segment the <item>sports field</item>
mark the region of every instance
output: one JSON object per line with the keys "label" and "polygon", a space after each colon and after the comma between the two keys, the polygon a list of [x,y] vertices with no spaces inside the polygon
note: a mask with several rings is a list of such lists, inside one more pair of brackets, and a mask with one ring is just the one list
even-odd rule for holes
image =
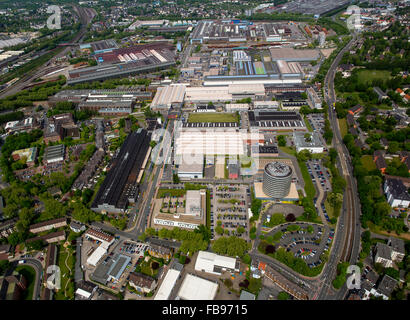
{"label": "sports field", "polygon": [[255,71],[257,75],[262,75],[266,74],[264,66],[262,62],[255,62],[254,65]]}
{"label": "sports field", "polygon": [[236,113],[229,113],[211,112],[201,113],[195,112],[197,113],[190,113],[188,120],[188,122],[192,123],[207,122],[213,122],[211,123],[220,122],[237,122],[239,121],[238,116]]}

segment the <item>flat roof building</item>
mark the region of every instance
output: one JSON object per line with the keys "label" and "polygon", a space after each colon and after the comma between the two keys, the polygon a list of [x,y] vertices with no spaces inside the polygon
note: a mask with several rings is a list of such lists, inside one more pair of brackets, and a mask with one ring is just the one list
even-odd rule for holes
{"label": "flat roof building", "polygon": [[274,111],[267,109],[256,109],[258,110],[248,111],[249,124],[251,128],[257,128],[263,131],[286,130],[305,130],[306,126],[300,114],[296,112],[292,111]]}
{"label": "flat roof building", "polygon": [[282,47],[283,48],[273,48],[273,47],[269,49],[271,55],[272,61],[276,61],[280,60],[287,61],[297,61],[302,62],[300,61],[306,62],[313,61],[319,59],[320,55],[319,50],[311,49],[298,49]]}
{"label": "flat roof building", "polygon": [[182,283],[178,293],[178,297],[183,300],[213,300],[217,293],[218,287],[218,283],[212,281],[206,280],[197,276],[191,274],[187,274],[184,279]]}
{"label": "flat roof building", "polygon": [[206,251],[199,251],[195,265],[195,270],[209,273],[219,275],[221,275],[223,271],[227,271],[234,272],[239,271],[239,262],[234,258],[218,255],[214,253]]}
{"label": "flat roof building", "polygon": [[306,133],[302,132],[293,132],[293,135],[294,143],[296,147],[296,151],[299,152],[303,150],[307,150],[311,152],[312,153],[323,153],[324,151],[324,145],[320,138],[319,133],[315,132],[311,132]]}
{"label": "flat roof building", "polygon": [[176,84],[174,85],[170,85],[158,88],[156,93],[152,101],[151,106],[152,109],[168,109],[172,107],[170,106],[176,105],[180,105],[183,103],[185,95],[186,87],[185,85]]}
{"label": "flat roof building", "polygon": [[168,300],[174,287],[176,282],[180,276],[181,271],[180,271],[173,269],[169,269],[164,278],[154,298],[154,300]]}
{"label": "flat roof building", "polygon": [[59,144],[61,145],[56,145],[47,147],[44,154],[44,160],[46,164],[47,164],[64,161],[65,153],[65,145],[63,144]]}
{"label": "flat roof building", "polygon": [[93,211],[104,213],[112,213],[117,214],[125,211],[129,203],[135,201],[138,193],[138,188],[137,179],[140,175],[140,171],[144,170],[147,159],[147,153],[149,149],[150,135],[145,129],[138,129],[138,131],[133,132],[128,135],[119,152],[118,156],[112,160],[112,165],[97,194],[93,202],[91,207]]}

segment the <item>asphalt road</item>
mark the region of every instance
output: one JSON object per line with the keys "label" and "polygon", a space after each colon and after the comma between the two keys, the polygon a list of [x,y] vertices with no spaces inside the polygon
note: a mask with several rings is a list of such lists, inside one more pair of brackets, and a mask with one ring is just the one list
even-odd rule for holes
{"label": "asphalt road", "polygon": [[[339,168],[341,168],[346,180],[346,191],[342,211],[340,215],[336,229],[336,234],[329,259],[321,275],[321,288],[316,297],[320,300],[328,299],[341,300],[345,297],[347,290],[346,285],[341,289],[336,292],[332,287],[332,282],[336,275],[337,265],[339,263],[343,249],[351,241],[347,258],[350,263],[356,263],[360,247],[360,226],[359,222],[360,212],[360,207],[355,180],[351,178],[353,176],[349,153],[343,142],[337,121],[336,115],[333,109],[333,103],[336,102],[336,96],[334,90],[334,77],[338,66],[344,53],[350,50],[356,39],[355,35],[352,40],[339,53],[333,62],[325,78],[325,97],[329,107],[329,117],[334,134],[333,143],[338,152]],[[348,209],[354,220],[347,221],[349,214]]]}

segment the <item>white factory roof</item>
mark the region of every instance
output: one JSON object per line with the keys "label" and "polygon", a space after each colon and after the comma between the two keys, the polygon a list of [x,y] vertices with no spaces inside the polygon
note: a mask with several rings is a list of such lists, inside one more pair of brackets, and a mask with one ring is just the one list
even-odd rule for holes
{"label": "white factory roof", "polygon": [[78,288],[75,293],[84,297],[88,300],[91,295],[91,293],[84,290],[80,288]]}
{"label": "white factory roof", "polygon": [[185,94],[185,100],[188,101],[232,101],[232,94],[230,94],[227,87],[187,87]]}
{"label": "white factory roof", "polygon": [[201,214],[201,191],[199,190],[187,190],[186,193],[186,205],[185,214],[189,215],[200,216]]}
{"label": "white factory roof", "polygon": [[199,251],[195,266],[195,270],[200,271],[204,270],[206,272],[210,273],[214,273],[214,265],[222,268],[233,269],[234,271],[236,264],[236,259],[234,258],[218,255],[217,254],[205,251]]}
{"label": "white factory roof", "polygon": [[87,264],[94,266],[98,265],[97,264],[106,253],[107,251],[103,246],[99,246],[91,255],[87,260]]}
{"label": "white factory roof", "polygon": [[152,108],[161,107],[170,107],[172,103],[181,103],[185,100],[184,99],[186,89],[185,85],[181,85],[177,84],[179,85],[170,85],[158,88],[151,105]]}
{"label": "white factory roof", "polygon": [[181,131],[175,141],[176,149],[176,155],[227,155],[225,154],[234,155],[243,155],[245,152],[244,144],[247,136],[240,132],[224,130],[224,131],[209,130],[205,131],[193,130],[189,130],[185,131]]}
{"label": "white factory roof", "polygon": [[181,272],[174,269],[169,269],[166,275],[163,280],[163,281],[154,298],[154,300],[168,300],[169,297],[173,288],[174,288],[176,282]]}
{"label": "white factory roof", "polygon": [[181,299],[186,300],[213,300],[217,293],[218,288],[218,284],[214,282],[200,278],[190,274],[187,274],[179,290],[178,295]]}

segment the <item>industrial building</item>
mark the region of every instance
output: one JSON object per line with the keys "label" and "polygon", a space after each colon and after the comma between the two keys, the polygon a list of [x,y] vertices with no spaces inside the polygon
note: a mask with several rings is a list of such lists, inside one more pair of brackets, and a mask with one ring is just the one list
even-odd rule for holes
{"label": "industrial building", "polygon": [[256,84],[229,84],[227,83],[223,86],[214,86],[192,87],[187,87],[185,91],[185,101],[193,103],[202,103],[215,102],[234,101],[239,100],[245,98],[257,99],[265,96],[265,89],[264,85],[260,83]]}
{"label": "industrial building", "polygon": [[6,132],[10,133],[17,132],[28,132],[32,130],[40,127],[40,125],[36,119],[36,118],[32,117],[28,117],[24,119],[19,121],[11,121],[6,123],[5,128]]}
{"label": "industrial building", "polygon": [[93,54],[97,54],[107,52],[113,51],[113,50],[118,48],[118,46],[117,42],[113,39],[107,39],[105,40],[97,41],[89,43],[81,44],[80,45],[80,49],[83,50],[87,50],[92,51]]}
{"label": "industrial building", "polygon": [[103,115],[126,115],[131,113],[133,109],[134,103],[135,102],[131,99],[90,99],[90,98],[85,101],[78,104],[78,110],[85,110],[94,111],[99,113]]}
{"label": "industrial building", "polygon": [[306,128],[305,124],[300,114],[296,112],[290,111],[274,111],[267,109],[256,109],[258,110],[248,111],[248,115],[249,123],[251,128],[257,128],[264,131],[283,130],[305,130]]}
{"label": "industrial building", "polygon": [[240,261],[234,258],[218,255],[214,253],[206,251],[199,251],[195,265],[195,270],[197,271],[209,273],[217,275],[221,275],[223,271],[234,272],[239,272]]}
{"label": "industrial building", "polygon": [[70,137],[74,139],[80,139],[80,133],[78,128],[74,122],[73,115],[70,113],[65,113],[63,114],[55,115],[47,119],[44,130],[44,141],[47,145],[50,141],[53,142],[57,142],[63,140],[67,137]]}
{"label": "industrial building", "polygon": [[268,163],[265,167],[263,177],[263,191],[266,195],[271,197],[275,199],[280,199],[284,198],[289,194],[292,178],[292,168],[282,162],[274,161],[275,162]]}
{"label": "industrial building", "polygon": [[68,84],[73,84],[92,81],[102,80],[124,76],[128,76],[145,72],[151,72],[160,69],[168,68],[176,64],[172,46],[167,42],[159,42],[124,48],[115,49],[109,52],[98,53],[94,56],[99,65],[97,66],[82,68],[69,71],[69,78],[67,81]]}
{"label": "industrial building", "polygon": [[142,171],[143,171],[148,160],[149,154],[147,154],[149,147],[151,136],[146,130],[140,128],[136,131],[129,134],[123,144],[117,157],[113,159],[111,167],[98,192],[90,208],[94,211],[102,213],[111,213],[116,214],[125,212],[128,204],[134,202],[138,194],[138,181]]}
{"label": "industrial building", "polygon": [[184,85],[174,84],[176,85],[171,85],[158,88],[156,93],[152,101],[151,105],[151,109],[156,110],[163,110],[163,109],[167,110],[174,106],[181,106],[184,101],[186,86]]}
{"label": "industrial building", "polygon": [[58,145],[50,146],[45,149],[44,157],[43,161],[47,164],[64,161],[65,157],[65,146],[64,144],[60,144]]}
{"label": "industrial building", "polygon": [[[191,162],[182,160],[178,165],[178,177],[183,180],[198,179],[202,179],[203,177],[203,155],[200,155],[198,159],[193,159],[192,164]],[[198,160],[196,161],[193,160]]]}
{"label": "industrial building", "polygon": [[297,49],[284,47],[278,48],[273,47],[269,48],[272,61],[276,61],[281,60],[288,62],[306,62],[315,61],[320,58],[320,51],[313,49]]}
{"label": "industrial building", "polygon": [[174,287],[176,282],[179,278],[180,276],[181,270],[177,270],[173,268],[172,268],[170,269],[169,269],[164,278],[154,298],[154,300],[168,300]]}
{"label": "industrial building", "polygon": [[105,285],[110,281],[115,283],[119,280],[126,268],[131,262],[131,257],[120,254],[116,254],[112,257],[108,257],[102,262],[98,265],[93,274],[90,275],[92,280]]}
{"label": "industrial building", "polygon": [[100,99],[104,100],[125,99],[130,99],[134,101],[143,101],[152,99],[152,92],[148,91],[142,91],[138,88],[136,89],[130,88],[125,89],[94,89],[72,90],[63,90],[57,93],[53,96],[49,98],[49,104],[54,107],[56,103],[62,101],[70,101],[77,104],[85,101],[88,99],[95,100]]}
{"label": "industrial building", "polygon": [[182,283],[177,296],[182,300],[213,300],[217,294],[218,288],[218,283],[195,276],[191,274],[186,274],[186,275]]}
{"label": "industrial building", "polygon": [[324,151],[324,145],[320,138],[320,137],[319,133],[315,132],[310,133],[298,132],[293,132],[293,137],[294,143],[296,147],[296,151],[299,152],[303,150],[307,150],[312,153],[323,153]]}

